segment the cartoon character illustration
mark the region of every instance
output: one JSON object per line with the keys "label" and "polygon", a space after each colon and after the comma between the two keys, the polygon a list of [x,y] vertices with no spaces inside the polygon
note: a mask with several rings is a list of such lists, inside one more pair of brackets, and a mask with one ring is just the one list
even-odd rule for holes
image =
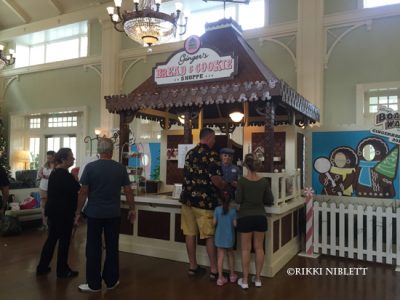
{"label": "cartoon character illustration", "polygon": [[320,173],[319,177],[319,181],[321,182],[323,186],[323,191],[322,189],[321,194],[332,195],[337,195],[341,196],[342,194],[341,190],[342,190],[340,184],[342,184],[337,181],[338,177],[334,179],[331,173],[329,172],[331,167],[331,164],[328,158],[324,157],[318,157],[314,162],[314,167],[317,172]]}
{"label": "cartoon character illustration", "polygon": [[362,140],[357,147],[357,155],[359,160],[359,164],[357,170],[357,182],[356,184],[357,196],[363,197],[382,198],[393,198],[395,195],[395,190],[393,185],[393,181],[396,176],[398,157],[398,146],[394,147],[390,152],[386,143],[381,138],[373,137],[369,137]]}
{"label": "cartoon character illustration", "polygon": [[356,177],[356,170],[358,162],[358,157],[354,150],[348,147],[337,147],[330,154],[329,159],[325,157],[321,157],[315,160],[314,165],[315,170],[320,173],[319,180],[323,186],[322,194],[344,196],[351,196],[353,193],[353,189]]}
{"label": "cartoon character illustration", "polygon": [[356,152],[352,149],[348,147],[338,147],[331,152],[330,157],[330,161],[332,166],[330,172],[336,176],[342,182],[343,194],[345,196],[350,196],[353,194],[353,190],[355,183],[357,166],[358,164],[358,158]]}

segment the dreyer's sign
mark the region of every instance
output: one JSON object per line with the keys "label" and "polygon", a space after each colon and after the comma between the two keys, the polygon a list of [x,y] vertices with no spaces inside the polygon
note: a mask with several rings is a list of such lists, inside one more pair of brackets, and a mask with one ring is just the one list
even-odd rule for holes
{"label": "dreyer's sign", "polygon": [[371,133],[389,138],[390,141],[397,144],[400,144],[400,115],[398,111],[394,111],[393,109],[381,106],[375,116],[375,127],[370,130]]}
{"label": "dreyer's sign", "polygon": [[201,81],[209,81],[218,79],[231,78],[237,73],[237,58],[232,55],[223,56],[219,55],[216,51],[210,48],[198,48],[196,52],[193,53],[193,48],[186,47],[187,43],[185,43],[185,50],[175,54],[170,58],[166,64],[156,66],[153,70],[154,79],[157,85],[164,85],[186,83]]}

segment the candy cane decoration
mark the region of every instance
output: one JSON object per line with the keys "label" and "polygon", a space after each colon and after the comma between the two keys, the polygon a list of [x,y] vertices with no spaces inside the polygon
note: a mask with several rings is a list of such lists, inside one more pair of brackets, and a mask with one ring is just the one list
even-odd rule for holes
{"label": "candy cane decoration", "polygon": [[312,188],[307,186],[304,190],[304,194],[306,202],[306,255],[312,256],[313,254],[313,198],[314,192]]}

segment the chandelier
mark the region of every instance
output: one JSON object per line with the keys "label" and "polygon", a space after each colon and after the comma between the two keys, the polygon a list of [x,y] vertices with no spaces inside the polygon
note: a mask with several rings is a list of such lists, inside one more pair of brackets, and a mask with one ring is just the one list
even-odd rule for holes
{"label": "chandelier", "polygon": [[3,51],[5,46],[0,44],[0,70],[4,68],[6,66],[11,65],[15,63],[15,53],[13,49],[9,49],[9,54],[5,56],[4,55]]}
{"label": "chandelier", "polygon": [[176,36],[177,27],[183,28],[180,36],[186,33],[187,18],[186,16],[184,24],[177,24],[181,16],[182,4],[180,3],[176,3],[176,13],[168,14],[161,12],[160,11],[161,0],[133,0],[133,7],[132,11],[127,11],[121,12],[122,0],[114,0],[115,7],[107,7],[107,11],[116,30],[120,32],[125,32],[132,40],[150,47],[155,44],[161,43],[169,40],[172,36]]}

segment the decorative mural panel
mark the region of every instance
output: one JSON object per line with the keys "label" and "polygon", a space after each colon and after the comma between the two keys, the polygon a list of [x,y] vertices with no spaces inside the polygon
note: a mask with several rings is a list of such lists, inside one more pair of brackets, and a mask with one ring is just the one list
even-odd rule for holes
{"label": "decorative mural panel", "polygon": [[[274,166],[273,164],[274,169],[278,169],[279,171],[285,168],[285,150],[286,132],[274,132],[274,156],[278,159],[275,161],[274,159]],[[261,158],[264,151],[264,141],[265,137],[263,131],[258,133],[252,133],[252,152]]]}
{"label": "decorative mural panel", "polygon": [[131,152],[136,153],[142,153],[142,156],[140,157],[141,161],[139,161],[138,157],[130,157],[128,161],[128,166],[133,167],[144,167],[143,174],[148,180],[160,180],[160,143],[138,143],[140,144],[135,144],[131,146]]}
{"label": "decorative mural panel", "polygon": [[312,135],[312,159],[313,163],[312,178],[312,184],[316,194],[356,197],[383,198],[399,198],[398,168],[399,146],[389,141],[386,137],[382,137],[372,134],[368,131],[344,131],[342,132],[314,132]]}
{"label": "decorative mural panel", "polygon": [[[178,161],[176,160],[169,160],[168,159],[166,169],[167,167],[166,184],[170,184],[181,183],[183,182],[183,169],[179,169],[178,166]],[[178,148],[178,144],[182,144],[184,143],[184,139],[183,135],[168,135],[167,138],[167,149],[176,149]],[[168,152],[166,156],[168,157]]]}

